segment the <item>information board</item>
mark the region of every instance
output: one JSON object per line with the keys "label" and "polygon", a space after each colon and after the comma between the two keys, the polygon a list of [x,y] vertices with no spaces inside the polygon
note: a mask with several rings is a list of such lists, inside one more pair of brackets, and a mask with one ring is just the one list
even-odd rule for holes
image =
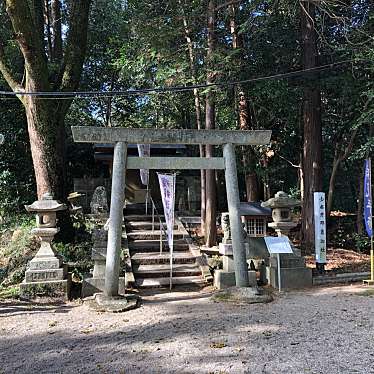
{"label": "information board", "polygon": [[268,250],[270,254],[291,254],[293,253],[288,237],[273,237],[267,236],[269,237],[264,237],[265,242]]}

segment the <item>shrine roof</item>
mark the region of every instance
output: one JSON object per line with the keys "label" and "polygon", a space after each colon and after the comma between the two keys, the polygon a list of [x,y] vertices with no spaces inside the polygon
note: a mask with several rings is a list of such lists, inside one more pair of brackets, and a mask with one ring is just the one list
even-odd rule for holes
{"label": "shrine roof", "polygon": [[271,216],[271,210],[270,208],[266,208],[261,206],[261,202],[240,202],[240,208],[239,206],[241,216],[261,216],[266,217]]}

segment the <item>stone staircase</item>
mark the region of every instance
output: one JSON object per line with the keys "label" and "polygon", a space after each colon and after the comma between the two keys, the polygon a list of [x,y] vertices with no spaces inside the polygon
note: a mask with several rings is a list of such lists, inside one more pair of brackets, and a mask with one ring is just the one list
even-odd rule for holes
{"label": "stone staircase", "polygon": [[[162,253],[160,253],[160,230],[159,223],[155,221],[154,232],[152,232],[152,216],[144,214],[144,209],[140,206],[138,213],[134,207],[129,209],[126,206],[125,213],[125,223],[132,268],[134,275],[136,285],[140,288],[169,287],[170,263],[170,252],[166,241],[163,234],[162,248]],[[180,230],[175,225],[174,232],[173,273],[173,286],[177,286],[181,285],[194,287],[199,286],[203,286],[205,283],[201,270],[197,262],[197,256],[190,251],[188,243],[184,237],[184,231]],[[156,215],[155,220],[159,220]]]}

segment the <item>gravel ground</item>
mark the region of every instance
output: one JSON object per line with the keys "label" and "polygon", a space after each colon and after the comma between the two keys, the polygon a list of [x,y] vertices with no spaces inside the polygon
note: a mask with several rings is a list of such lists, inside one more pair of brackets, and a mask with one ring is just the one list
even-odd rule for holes
{"label": "gravel ground", "polygon": [[210,293],[207,289],[197,292],[176,292],[144,297],[142,308],[119,314],[100,313],[89,309],[87,304],[72,303],[64,304],[30,304],[13,301],[0,301],[0,373],[182,373],[272,373],[329,373],[374,373],[374,295],[362,295],[364,287],[355,286],[316,288],[312,290],[284,293],[269,304],[236,305],[210,301]]}

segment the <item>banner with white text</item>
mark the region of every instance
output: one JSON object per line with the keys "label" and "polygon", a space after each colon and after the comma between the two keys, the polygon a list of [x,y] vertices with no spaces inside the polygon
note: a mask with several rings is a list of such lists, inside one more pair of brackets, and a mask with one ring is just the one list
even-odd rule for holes
{"label": "banner with white text", "polygon": [[167,228],[168,242],[170,250],[171,252],[173,248],[173,239],[174,217],[175,195],[175,188],[176,174],[162,174],[158,173],[158,175],[162,200],[164,210],[165,220]]}

